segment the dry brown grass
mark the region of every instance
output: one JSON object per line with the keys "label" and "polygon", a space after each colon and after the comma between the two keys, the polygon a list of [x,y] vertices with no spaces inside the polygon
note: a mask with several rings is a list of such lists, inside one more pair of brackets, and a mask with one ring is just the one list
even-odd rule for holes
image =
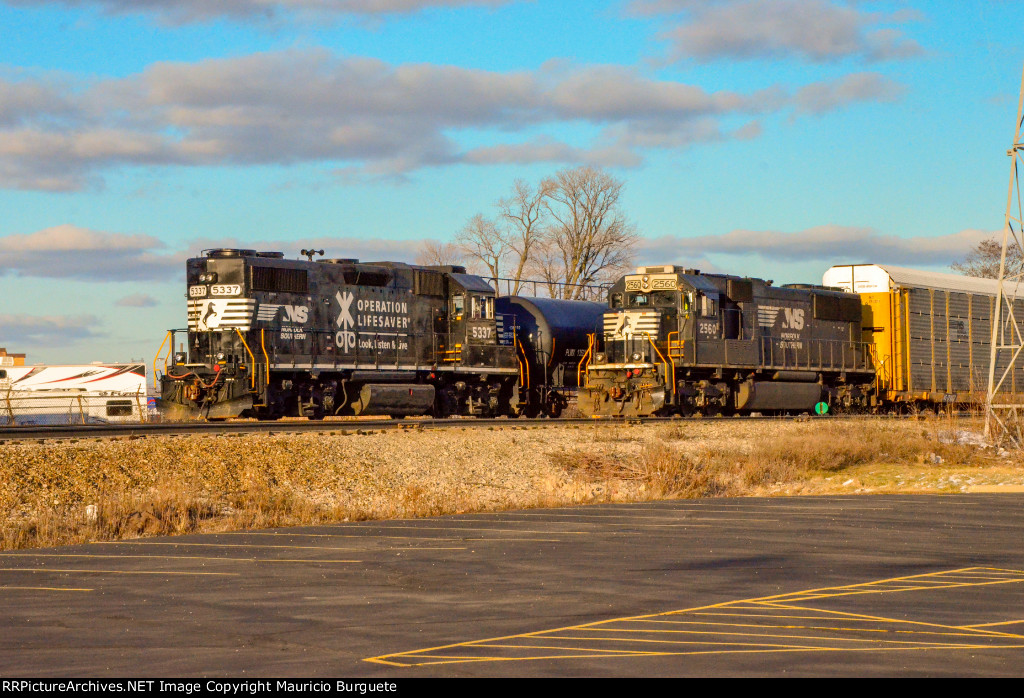
{"label": "dry brown grass", "polygon": [[699,438],[691,423],[663,427],[660,439],[646,443],[638,454],[629,457],[604,447],[620,438],[596,439],[594,445],[578,447],[556,456],[555,463],[569,472],[596,481],[636,482],[638,496],[643,499],[686,498],[764,494],[766,488],[784,486],[869,466],[930,466],[936,470],[990,466],[996,457],[992,449],[952,442],[952,435],[976,424],[938,419],[923,422],[907,421],[849,421],[779,422],[762,431],[771,432],[767,438],[748,424],[738,427],[732,438],[714,442]]}
{"label": "dry brown grass", "polygon": [[227,437],[167,437],[0,445],[0,547],[8,549],[160,535],[435,515],[592,502],[749,495],[867,491],[953,491],[970,483],[1024,483],[1018,454],[997,455],[975,445],[949,443],[948,435],[977,429],[977,423],[936,418],[925,421],[780,420],[764,422],[723,419],[646,426],[597,424],[522,430],[511,425],[485,430],[322,433]]}

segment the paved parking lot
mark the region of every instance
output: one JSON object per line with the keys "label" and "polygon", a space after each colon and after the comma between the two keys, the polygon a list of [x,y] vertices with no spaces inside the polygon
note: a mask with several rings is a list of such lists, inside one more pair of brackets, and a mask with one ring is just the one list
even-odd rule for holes
{"label": "paved parking lot", "polygon": [[1020,551],[1024,495],[878,496],[682,501],[525,511],[116,542],[0,554],[0,675],[316,676],[833,675],[1019,675],[1024,659],[1024,552]]}

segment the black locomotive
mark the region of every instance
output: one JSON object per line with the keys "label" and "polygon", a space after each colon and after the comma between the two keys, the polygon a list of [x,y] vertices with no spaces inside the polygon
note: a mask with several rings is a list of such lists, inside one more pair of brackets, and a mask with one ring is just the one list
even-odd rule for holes
{"label": "black locomotive", "polygon": [[830,407],[868,406],[872,402],[874,373],[867,345],[861,341],[861,301],[859,296],[822,286],[796,284],[776,287],[760,279],[713,274],[672,266],[647,266],[620,279],[611,290],[601,338],[584,362],[586,380],[579,393],[579,409],[592,416],[640,416],[656,414],[709,414],[822,410],[819,401]]}
{"label": "black locomotive", "polygon": [[548,413],[556,416],[566,404],[565,391],[575,389],[576,372],[565,367],[579,363],[603,306],[545,299],[499,298],[488,281],[457,266],[416,266],[392,262],[361,263],[353,259],[285,260],[283,253],[219,248],[186,262],[188,311],[187,346],[178,346],[181,330],[169,332],[171,350],[160,380],[163,406],[170,417],[201,416],[209,418],[302,416],[316,419],[331,415],[467,415],[490,416]]}

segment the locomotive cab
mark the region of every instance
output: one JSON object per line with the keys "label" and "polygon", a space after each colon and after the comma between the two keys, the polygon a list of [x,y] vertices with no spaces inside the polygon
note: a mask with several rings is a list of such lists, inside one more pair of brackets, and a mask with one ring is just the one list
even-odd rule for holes
{"label": "locomotive cab", "polygon": [[[446,362],[457,361],[465,366],[484,365],[495,358],[495,349],[497,342],[494,289],[480,277],[468,274],[464,270],[449,273],[448,312],[448,328],[445,343],[441,348]],[[452,268],[461,270],[461,266]]]}

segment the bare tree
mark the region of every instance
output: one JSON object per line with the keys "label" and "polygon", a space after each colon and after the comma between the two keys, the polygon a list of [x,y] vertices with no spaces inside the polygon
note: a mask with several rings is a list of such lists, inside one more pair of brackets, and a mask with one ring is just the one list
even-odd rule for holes
{"label": "bare tree", "polygon": [[535,189],[524,180],[518,179],[514,182],[512,194],[498,201],[499,215],[508,227],[506,238],[511,276],[513,282],[512,295],[519,294],[522,279],[538,249],[544,235],[544,201],[548,190],[544,182]]}
{"label": "bare tree", "polygon": [[[1002,248],[1002,242],[993,237],[981,241],[969,252],[963,261],[952,264],[951,268],[956,272],[969,276],[994,279],[998,279]],[[1020,274],[1024,267],[1024,256],[1016,243],[1007,248],[1006,267],[1006,274]]]}
{"label": "bare tree", "polygon": [[492,278],[496,280],[500,277],[500,271],[503,261],[509,250],[509,242],[507,238],[507,233],[492,220],[478,213],[470,219],[456,236],[456,242],[459,248],[472,260],[476,261],[484,267]]}
{"label": "bare tree", "polygon": [[[543,209],[549,220],[537,257],[538,270],[549,285],[552,296],[574,299],[587,298],[586,286],[608,280],[626,270],[632,262],[634,248],[639,238],[635,226],[620,209],[619,202],[624,183],[599,169],[586,166],[559,171],[541,184],[544,190]],[[555,278],[567,285],[559,289],[554,283]]]}
{"label": "bare tree", "polygon": [[427,266],[438,266],[461,265],[462,260],[461,251],[457,245],[431,240],[427,240],[422,243],[415,259],[416,264]]}

